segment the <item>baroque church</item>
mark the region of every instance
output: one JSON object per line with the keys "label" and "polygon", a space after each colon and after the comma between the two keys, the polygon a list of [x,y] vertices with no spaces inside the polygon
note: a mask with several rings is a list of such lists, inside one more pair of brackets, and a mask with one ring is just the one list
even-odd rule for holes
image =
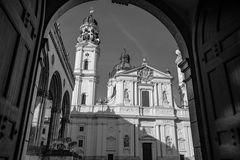
{"label": "baroque church", "polygon": [[[189,116],[185,83],[183,81],[183,74],[178,67],[179,87],[181,100],[180,105],[176,105],[173,94],[172,84],[173,78],[170,72],[162,72],[150,66],[145,58],[138,67],[131,66],[130,56],[125,48],[120,56],[120,62],[114,66],[112,70],[109,74],[109,79],[107,85],[107,98],[103,101],[96,102],[96,91],[98,83],[98,66],[100,54],[100,44],[98,24],[90,11],[90,15],[83,20],[83,24],[80,27],[80,34],[77,39],[75,65],[74,71],[75,79],[75,86],[72,97],[72,103],[70,116],[70,120],[67,133],[72,140],[77,142],[77,147],[73,150],[80,155],[83,159],[90,160],[187,160],[194,160],[194,155]],[[181,54],[177,49],[177,55],[176,64],[178,65],[182,62]]]}

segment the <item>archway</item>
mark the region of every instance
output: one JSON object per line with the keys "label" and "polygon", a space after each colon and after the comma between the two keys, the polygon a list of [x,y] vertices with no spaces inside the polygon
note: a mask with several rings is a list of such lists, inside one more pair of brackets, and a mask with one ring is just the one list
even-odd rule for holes
{"label": "archway", "polygon": [[52,101],[51,115],[49,128],[48,137],[47,146],[49,146],[52,141],[53,140],[58,138],[58,134],[59,134],[58,130],[60,125],[61,104],[62,94],[62,87],[60,74],[56,71],[55,71],[51,79],[50,83],[49,92],[50,98]]}
{"label": "archway", "polygon": [[[147,1],[129,1],[125,2],[121,1],[112,1],[114,2],[126,5],[130,4],[141,8],[145,10],[153,15],[167,27],[169,31],[175,39],[182,54],[184,61],[181,65],[182,70],[186,73],[186,81],[188,85],[188,89],[191,95],[189,108],[195,108],[195,101],[194,96],[195,92],[198,92],[198,86],[196,83],[194,87],[195,91],[194,93],[193,89],[193,81],[196,82],[196,74],[194,66],[191,66],[191,71],[188,63],[194,64],[193,51],[192,52],[191,30],[189,24],[188,24],[169,6],[165,3],[158,4],[154,3],[151,3]],[[89,1],[77,1],[73,0],[65,3],[61,2],[58,4],[54,4],[55,6],[62,6],[59,9],[56,7],[55,10],[47,11],[48,15],[46,18],[46,23],[44,27],[45,31],[44,33],[47,34],[53,23],[55,21],[63,14],[68,10],[75,6]],[[198,151],[197,152],[201,154],[201,148],[201,144],[194,145]],[[198,136],[199,130],[198,132],[198,127],[195,127],[193,132]],[[191,123],[195,126],[199,123],[196,120]],[[192,112],[192,116],[196,117],[195,112]],[[196,4],[197,6],[197,1]]]}
{"label": "archway", "polygon": [[[188,12],[192,5],[184,12],[178,12],[173,10],[181,9],[181,4],[198,3],[198,1],[186,1],[178,3],[179,6],[174,5],[174,1],[156,1],[116,0],[112,1],[124,4],[133,4],[148,11],[161,19],[160,9],[174,22],[173,28],[169,29],[176,39],[183,54],[189,53],[189,61],[185,61],[182,65],[183,70],[186,74],[189,90],[189,97],[191,113],[192,128],[194,135],[195,153],[197,159],[202,159],[202,155],[206,155],[203,159],[213,159],[212,154],[218,157],[214,159],[232,159],[239,157],[239,143],[235,140],[239,139],[239,128],[237,128],[239,118],[238,109],[238,96],[239,68],[238,63],[236,63],[239,53],[239,33],[239,11],[233,6],[238,6],[237,2],[229,1],[225,5],[220,1],[215,1],[211,2],[201,1],[197,12]],[[57,17],[61,16],[66,10],[74,6],[89,1],[87,0],[64,0],[34,1],[23,0],[19,1],[12,1],[11,5],[6,1],[1,1],[1,8],[0,13],[2,22],[1,33],[4,37],[2,45],[8,44],[7,49],[2,52],[4,63],[6,68],[1,68],[1,78],[15,81],[16,77],[20,79],[18,75],[20,72],[22,82],[15,83],[6,89],[4,82],[1,87],[1,120],[3,116],[5,121],[0,123],[4,125],[8,119],[10,121],[6,127],[10,127],[15,124],[11,131],[11,135],[3,137],[3,144],[1,150],[1,157],[4,159],[20,159],[19,156],[22,149],[23,139],[27,123],[26,116],[30,107],[31,96],[33,89],[34,73],[36,73],[36,67],[38,55],[37,52],[40,44],[41,22],[45,15],[44,33],[47,29]],[[212,92],[208,85],[216,89],[216,86],[211,86],[214,78],[222,80],[220,84],[227,90],[222,96],[218,94],[223,92]],[[214,115],[214,102],[220,105],[220,113],[227,111],[226,115]],[[6,94],[12,88],[19,89],[24,85],[27,89],[21,94],[17,94],[20,92],[11,92],[8,97]],[[214,127],[214,131],[205,129],[214,125],[222,126],[218,131]],[[230,114],[230,121],[228,120],[230,108],[233,108],[233,115]],[[207,143],[209,133],[211,133],[211,144]],[[220,125],[216,122],[216,118],[224,121]],[[11,117],[5,114],[13,110],[14,112]],[[225,63],[230,56],[232,63]],[[10,62],[12,62],[13,69],[9,70]],[[32,70],[26,73],[23,68],[24,65],[26,70]],[[29,57],[28,63],[22,63]],[[211,112],[206,114],[206,108],[208,112],[208,106]],[[7,130],[1,129],[1,135]],[[10,96],[13,103],[7,100]],[[229,103],[218,103],[224,100]],[[13,57],[19,57],[13,62]],[[20,102],[15,106],[14,101]],[[221,21],[214,21],[220,17]],[[198,132],[198,127],[203,129]],[[190,18],[183,18],[183,17],[193,16]],[[221,72],[209,72],[217,70]],[[217,103],[216,99],[222,99]],[[191,64],[191,70],[190,72],[189,63]],[[8,57],[3,57],[6,55],[11,55]],[[200,140],[198,134],[200,132]],[[230,153],[234,150],[234,154]],[[162,19],[167,18],[163,16]],[[172,25],[165,25],[169,27]],[[11,38],[7,40],[4,38]],[[2,96],[3,92],[6,93]],[[211,122],[212,118],[214,123]],[[10,35],[4,36],[6,34]],[[222,154],[216,155],[218,153]]]}
{"label": "archway", "polygon": [[48,89],[49,71],[49,62],[48,57],[44,49],[42,51],[41,60],[39,64],[39,68],[41,68],[40,74],[38,82],[37,94],[35,99],[35,103],[32,115],[31,124],[30,134],[28,138],[27,136],[28,142],[27,154],[32,154],[33,151],[34,153],[34,148],[40,146],[40,141],[41,133],[43,125],[45,108],[46,99],[48,98],[47,87]]}
{"label": "archway", "polygon": [[67,90],[64,94],[62,104],[62,110],[61,114],[62,112],[61,118],[62,116],[61,121],[61,126],[59,130],[59,138],[64,138],[68,130],[67,125],[68,122],[69,124],[70,108],[71,107],[70,104],[71,106],[70,101],[70,96],[68,91]]}

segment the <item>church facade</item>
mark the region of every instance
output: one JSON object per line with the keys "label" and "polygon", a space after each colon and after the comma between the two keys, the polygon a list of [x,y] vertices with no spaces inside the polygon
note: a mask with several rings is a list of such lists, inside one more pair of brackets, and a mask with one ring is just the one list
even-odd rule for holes
{"label": "church facade", "polygon": [[[182,80],[180,88],[182,101],[180,107],[175,104],[173,96],[172,82],[173,78],[169,72],[162,72],[150,66],[144,58],[142,64],[137,67],[132,67],[130,63],[130,58],[125,49],[121,55],[119,64],[115,65],[109,74],[109,78],[107,86],[107,97],[104,101],[96,102],[95,94],[98,82],[98,72],[97,72],[100,53],[100,49],[99,30],[97,22],[91,14],[83,20],[83,24],[80,27],[80,34],[76,48],[76,56],[74,72],[75,78],[75,86],[72,97],[72,102],[69,126],[67,131],[68,135],[72,140],[77,142],[77,147],[73,150],[87,160],[171,160],[194,159],[191,130],[190,125],[188,107],[186,101],[186,89]],[[181,63],[181,53],[177,52],[178,56],[176,63]],[[180,77],[184,75],[178,70]]]}

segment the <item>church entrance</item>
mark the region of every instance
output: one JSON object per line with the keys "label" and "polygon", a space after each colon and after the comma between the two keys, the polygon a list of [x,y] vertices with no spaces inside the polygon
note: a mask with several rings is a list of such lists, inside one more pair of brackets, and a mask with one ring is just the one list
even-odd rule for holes
{"label": "church entrance", "polygon": [[144,143],[142,144],[143,146],[143,160],[152,160],[152,143]]}
{"label": "church entrance", "polygon": [[108,154],[108,160],[113,160],[113,154]]}

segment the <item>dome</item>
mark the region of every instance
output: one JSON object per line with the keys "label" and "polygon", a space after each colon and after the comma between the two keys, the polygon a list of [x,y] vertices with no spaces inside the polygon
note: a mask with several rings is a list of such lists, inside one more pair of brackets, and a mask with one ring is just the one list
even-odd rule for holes
{"label": "dome", "polygon": [[124,51],[121,55],[120,58],[121,62],[124,62],[129,63],[130,62],[130,58],[129,54],[127,54],[125,50]]}
{"label": "dome", "polygon": [[98,25],[97,21],[94,19],[92,15],[91,15],[87,16],[87,17],[83,19],[83,24],[89,24]]}
{"label": "dome", "polygon": [[92,7],[90,9],[90,15],[83,19],[83,24],[97,25],[95,26],[99,25],[98,24],[96,20],[94,19],[92,15],[94,11]]}
{"label": "dome", "polygon": [[130,55],[126,53],[126,49],[123,50],[125,51],[121,54],[120,59],[120,63],[114,66],[112,72],[108,75],[111,77],[112,77],[116,74],[115,73],[121,70],[124,71],[132,69],[132,67],[130,63]]}

